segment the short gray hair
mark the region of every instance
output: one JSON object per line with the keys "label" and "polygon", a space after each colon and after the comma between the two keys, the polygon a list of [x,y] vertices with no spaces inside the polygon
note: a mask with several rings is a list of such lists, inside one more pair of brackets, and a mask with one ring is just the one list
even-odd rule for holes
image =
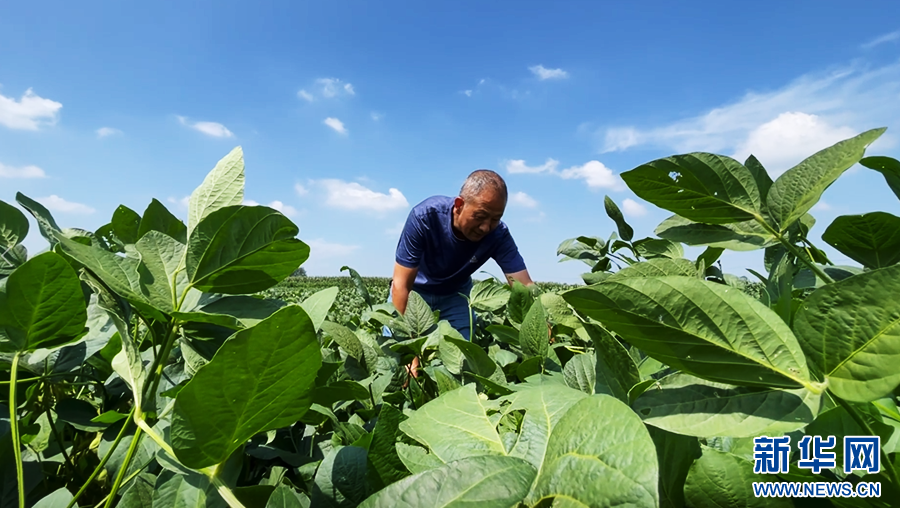
{"label": "short gray hair", "polygon": [[473,198],[481,194],[484,190],[489,189],[493,190],[503,197],[505,202],[508,198],[508,193],[506,183],[500,175],[493,171],[485,169],[480,169],[471,173],[467,178],[461,188],[459,196],[466,200]]}

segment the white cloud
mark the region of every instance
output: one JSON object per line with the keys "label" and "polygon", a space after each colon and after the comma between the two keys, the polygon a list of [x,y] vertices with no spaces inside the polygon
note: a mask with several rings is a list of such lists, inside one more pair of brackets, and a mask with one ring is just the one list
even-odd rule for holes
{"label": "white cloud", "polygon": [[324,259],[346,256],[359,249],[360,245],[351,245],[329,242],[321,238],[305,241],[310,247],[310,259],[314,257],[317,259],[326,258]]}
{"label": "white cloud", "polygon": [[48,197],[37,198],[36,200],[45,206],[48,210],[62,213],[85,214],[91,214],[95,212],[95,209],[83,204],[74,202],[70,202],[56,195],[52,195]]}
{"label": "white cloud", "polygon": [[478,84],[479,86],[484,84],[487,81],[484,78],[480,79],[480,80]]}
{"label": "white cloud", "polygon": [[813,206],[812,210],[815,211],[829,211],[833,210],[833,206],[828,203],[824,201],[820,201]]}
{"label": "white cloud", "polygon": [[12,129],[29,130],[38,130],[41,126],[55,124],[59,111],[62,107],[61,103],[37,96],[30,87],[18,101],[13,98],[0,95],[0,124]]}
{"label": "white cloud", "polygon": [[[601,152],[619,151],[643,145],[680,152],[705,151],[720,153],[736,153],[764,134],[757,129],[773,122],[767,129],[793,121],[797,128],[803,128],[800,114],[817,117],[813,127],[818,131],[809,136],[829,138],[831,133],[843,132],[855,134],[874,127],[892,124],[900,114],[900,61],[880,68],[870,68],[860,64],[851,65],[832,72],[805,75],[779,89],[769,92],[750,92],[733,102],[716,107],[702,114],[655,127],[641,128],[626,125],[612,126],[597,132]],[[889,134],[881,139],[879,143],[890,143]],[[754,152],[764,164],[763,156]],[[783,117],[785,113],[796,115]]]}
{"label": "white cloud", "polygon": [[308,194],[308,189],[301,184],[300,183],[296,183],[294,188],[296,193],[301,196]]}
{"label": "white cloud", "polygon": [[118,129],[109,127],[102,127],[96,131],[98,138],[102,138],[118,134],[122,134],[122,131]]}
{"label": "white cloud", "polygon": [[327,117],[323,122],[323,123],[337,132],[341,134],[346,135],[348,132],[343,123],[339,119],[331,117]]}
{"label": "white cloud", "polygon": [[549,157],[543,165],[530,167],[526,165],[524,160],[510,160],[506,162],[506,169],[509,174],[527,173],[554,173],[559,163],[560,162]]}
{"label": "white cloud", "polygon": [[297,94],[301,98],[309,102],[313,102],[317,96],[322,98],[329,99],[344,95],[355,96],[355,89],[351,83],[346,83],[336,78],[320,78],[315,80],[314,87],[310,88],[311,92],[304,89],[299,90]]}
{"label": "white cloud", "polygon": [[401,221],[397,223],[392,227],[388,228],[385,231],[386,234],[393,237],[397,237],[401,234],[403,229],[405,225],[405,221]]}
{"label": "white cloud", "polygon": [[746,140],[738,146],[734,156],[742,162],[751,154],[756,156],[773,178],[781,174],[809,156],[818,151],[857,134],[854,130],[848,127],[833,127],[816,115],[794,112],[780,114],[776,119],[761,125],[751,131]]}
{"label": "white cloud", "polygon": [[473,92],[472,90],[465,90],[461,92],[468,97],[471,97]]}
{"label": "white cloud", "polygon": [[8,166],[0,163],[0,178],[20,178],[24,179],[41,178],[45,178],[46,176],[45,172],[39,167],[32,165],[17,167]]}
{"label": "white cloud", "polygon": [[380,212],[407,208],[409,204],[404,195],[397,188],[390,188],[387,194],[376,192],[356,182],[347,182],[336,179],[323,179],[315,183],[325,189],[326,197],[325,205],[332,207],[348,210],[370,210]]}
{"label": "white cloud", "polygon": [[568,77],[568,73],[561,69],[550,69],[546,68],[542,65],[530,66],[529,70],[541,80],[556,79],[564,79]]}
{"label": "white cloud", "polygon": [[559,174],[563,179],[584,179],[590,189],[600,189],[623,190],[624,186],[620,178],[602,163],[593,159],[581,166],[575,166],[561,171]]}
{"label": "white cloud", "polygon": [[314,98],[312,94],[311,94],[305,90],[301,89],[302,90],[298,91],[298,96],[308,101],[309,102],[313,102]]}
{"label": "white cloud", "polygon": [[179,122],[184,125],[210,136],[217,137],[233,137],[233,133],[220,123],[203,121],[191,123],[183,116],[178,116]]}
{"label": "white cloud", "polygon": [[544,221],[546,217],[546,213],[542,211],[541,211],[535,216],[533,216],[525,219],[525,222],[538,223],[544,222]]}
{"label": "white cloud", "polygon": [[538,202],[534,198],[523,192],[519,191],[512,194],[509,199],[510,202],[516,205],[527,208],[534,208],[538,206]]}
{"label": "white cloud", "polygon": [[648,212],[645,206],[629,198],[623,199],[622,209],[623,207],[623,213],[631,217],[639,217],[643,216]]}
{"label": "white cloud", "polygon": [[373,121],[380,121],[384,116],[384,114],[377,112],[373,111],[372,113],[371,111],[371,117]]}
{"label": "white cloud", "polygon": [[[293,206],[287,205],[280,201],[276,200],[271,202],[266,205],[267,207],[275,209],[283,214],[288,217],[293,217],[297,215],[297,211]],[[246,206],[260,206],[260,203],[253,200],[248,200],[246,199],[241,203]]]}
{"label": "white cloud", "polygon": [[171,204],[176,205],[182,209],[187,210],[190,200],[190,195],[180,198],[170,197],[166,200]]}
{"label": "white cloud", "polygon": [[885,43],[894,42],[900,40],[900,30],[888,33],[875,38],[859,46],[863,49],[870,49],[874,47]]}

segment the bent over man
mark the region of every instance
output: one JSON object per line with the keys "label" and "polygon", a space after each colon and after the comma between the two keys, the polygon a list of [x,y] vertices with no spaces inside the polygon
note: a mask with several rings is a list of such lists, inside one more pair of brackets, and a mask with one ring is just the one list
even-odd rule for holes
{"label": "bent over man", "polygon": [[471,277],[488,259],[494,258],[511,284],[515,279],[527,286],[533,285],[525,264],[507,227],[501,220],[508,198],[507,186],[501,176],[491,170],[476,170],[467,177],[457,197],[433,196],[416,205],[409,214],[397,246],[391,293],[391,300],[400,313],[405,313],[410,291],[415,290],[435,310],[468,340],[470,340],[470,319],[467,300],[459,294],[469,295],[472,285]]}

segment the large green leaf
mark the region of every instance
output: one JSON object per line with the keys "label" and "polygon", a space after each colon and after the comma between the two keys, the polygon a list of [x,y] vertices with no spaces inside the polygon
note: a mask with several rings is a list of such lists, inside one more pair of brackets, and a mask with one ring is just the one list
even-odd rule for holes
{"label": "large green leaf", "polygon": [[537,357],[543,358],[547,356],[549,348],[549,331],[546,312],[540,299],[536,299],[530,308],[525,317],[519,330],[519,343],[526,358]]}
{"label": "large green leaf", "polygon": [[201,185],[196,188],[191,195],[189,205],[187,231],[189,239],[193,231],[206,216],[222,208],[241,204],[243,200],[245,178],[244,173],[244,165],[242,148],[238,146],[219,161],[216,165],[207,175]]}
{"label": "large green leaf", "polygon": [[276,210],[261,206],[248,207],[238,205],[222,208],[207,215],[190,235],[186,256],[186,267],[192,286],[202,291],[235,294],[253,293],[272,287],[295,271],[309,257],[309,246],[295,238],[299,230],[289,219]]}
{"label": "large green leaf", "polygon": [[805,357],[788,325],[771,309],[739,290],[696,278],[672,276],[655,278],[627,278],[564,292],[563,296],[576,310],[599,321],[605,326],[656,359],[670,366],[710,380],[745,386],[796,388],[810,383]]}
{"label": "large green leaf", "polygon": [[332,322],[326,321],[322,323],[322,330],[329,336],[351,357],[361,362],[365,360],[363,344],[352,330],[342,325]]}
{"label": "large green leaf", "polygon": [[139,237],[139,230],[141,219],[140,215],[133,210],[124,205],[121,205],[114,211],[111,222],[112,230],[118,239],[126,244],[135,244]]}
{"label": "large green leaf", "polygon": [[695,222],[677,215],[673,215],[658,225],[654,233],[663,238],[693,246],[705,246],[716,247],[738,251],[753,251],[775,244],[779,241],[754,219],[728,224],[717,225]]}
{"label": "large green leaf", "polygon": [[572,388],[579,390],[589,395],[594,394],[596,378],[596,357],[591,354],[575,354],[572,358],[567,361],[563,370],[563,374],[567,385]]}
{"label": "large green leaf", "polygon": [[683,258],[684,254],[683,248],[681,244],[667,239],[646,238],[633,243],[635,249],[640,256],[646,259],[664,258],[675,259]]}
{"label": "large green leaf", "polygon": [[[229,296],[217,299],[190,312],[173,312],[172,316],[182,321],[213,324],[237,330],[254,326],[285,306],[285,302],[279,300],[263,299],[247,296]],[[311,319],[316,323],[315,318],[310,314]]]}
{"label": "large green leaf", "polygon": [[693,277],[697,277],[698,273],[697,269],[692,261],[682,258],[675,259],[665,258],[656,258],[634,264],[626,267],[616,272],[606,279],[606,281],[613,281],[624,278],[633,277],[657,277],[675,275]]}
{"label": "large green leaf", "polygon": [[760,213],[761,202],[759,190],[753,173],[739,162],[726,156],[698,152],[659,159],[622,173],[621,177],[633,192],[643,199],[691,220],[711,224],[726,224],[747,220]]}
{"label": "large green leaf", "polygon": [[347,270],[357,292],[357,293],[371,309],[374,303],[362,278],[356,270],[348,266],[342,266],[340,272]]}
{"label": "large green leaf", "polygon": [[25,215],[17,208],[0,200],[0,254],[20,243],[27,235],[29,228],[29,224]]}
{"label": "large green leaf", "polygon": [[409,329],[413,337],[419,337],[428,333],[436,323],[436,319],[432,310],[424,299],[415,290],[409,293],[407,305],[403,318]]}
{"label": "large green leaf", "polygon": [[595,376],[594,393],[607,394],[627,403],[629,390],[642,379],[637,366],[625,348],[608,332],[595,324],[585,323],[582,329],[576,333],[591,340],[594,347],[595,359]]}
{"label": "large green leaf", "polygon": [[511,457],[479,456],[464,459],[408,477],[383,489],[360,504],[359,508],[507,508],[517,505],[527,494],[535,475],[535,469],[526,461]]}
{"label": "large green leaf", "polygon": [[319,466],[314,479],[311,500],[312,504],[318,507],[337,508],[354,508],[367,497],[367,449],[356,446],[344,446],[332,450],[327,453]]}
{"label": "large green leaf", "polygon": [[[487,378],[492,378],[494,373],[498,371],[497,364],[492,360],[481,346],[465,340],[448,336],[444,336],[444,340],[448,341],[460,349],[465,357],[471,371],[480,376]],[[501,381],[506,381],[504,377]]]}
{"label": "large green leaf", "polygon": [[339,291],[338,287],[331,287],[319,291],[306,298],[300,305],[305,310],[312,320],[317,330],[320,329],[325,320],[327,315],[334,303]]}
{"label": "large green leaf", "polygon": [[821,237],[824,241],[842,253],[869,268],[879,268],[896,264],[900,259],[900,217],[884,212],[873,212],[867,214],[837,217],[828,227]]}
{"label": "large green leaf", "polygon": [[226,508],[228,505],[217,492],[215,487],[204,474],[196,472],[190,472],[186,474],[180,474],[170,470],[165,470],[158,476],[152,499],[153,506],[179,508]]}
{"label": "large green leaf", "polygon": [[293,490],[293,489],[282,483],[279,483],[267,501],[265,508],[309,508],[310,504],[309,499]]}
{"label": "large green leaf", "polygon": [[632,227],[626,222],[621,211],[612,199],[608,196],[604,196],[604,207],[607,215],[616,223],[619,236],[624,241],[629,242],[632,240],[634,232]]}
{"label": "large green leaf", "polygon": [[385,403],[381,407],[375,427],[372,434],[372,439],[369,449],[368,461],[372,474],[377,477],[382,485],[387,486],[409,475],[407,470],[397,453],[396,443],[401,434],[399,427],[400,423],[408,418],[393,405]]}
{"label": "large green leaf", "polygon": [[633,404],[634,409],[646,423],[678,434],[701,437],[753,437],[763,435],[781,435],[801,429],[816,419],[821,401],[821,395],[814,394],[804,388],[789,391],[772,388],[759,389],[733,386],[706,381],[683,373],[675,373],[660,380],[659,387],[645,391]]}
{"label": "large green leaf", "polygon": [[570,407],[588,395],[583,392],[558,383],[545,382],[540,384],[522,384],[517,391],[501,399],[511,403],[503,408],[505,413],[524,410],[525,412],[518,438],[509,455],[527,460],[540,471],[552,430]]}
{"label": "large green leaf", "polygon": [[210,362],[199,370],[176,397],[171,430],[171,442],[178,458],[185,465],[197,469],[222,462],[236,449],[257,433],[292,425],[304,415],[312,403],[312,390],[322,359],[316,333],[310,318],[299,306],[287,306],[251,328],[237,332],[224,343]]}
{"label": "large green leaf", "polygon": [[140,221],[138,232],[138,238],[143,237],[148,231],[157,231],[173,238],[183,244],[187,244],[187,229],[183,222],[172,214],[163,204],[154,198],[147,207]]}
{"label": "large green leaf", "polygon": [[139,269],[141,276],[141,286],[151,304],[157,308],[167,313],[173,312],[182,293],[187,288],[188,280],[184,271],[178,271],[179,264],[184,255],[185,245],[173,238],[157,231],[150,231],[136,241],[135,248],[141,255],[141,265]]}
{"label": "large green leaf", "polygon": [[469,297],[471,307],[475,309],[488,312],[492,312],[500,309],[509,302],[510,294],[510,289],[508,285],[499,283],[492,279],[488,279],[474,284]]}
{"label": "large green leaf", "polygon": [[44,206],[21,193],[17,192],[16,197],[16,201],[33,215],[38,225],[42,236],[50,243],[51,247],[56,245],[57,241],[57,237],[51,233],[54,231],[59,231],[60,229],[49,211]]}
{"label": "large green leaf", "polygon": [[768,210],[782,232],[787,231],[793,224],[807,213],[819,200],[824,191],[840,176],[863,157],[866,147],[879,138],[886,128],[870,130],[820,151],[801,162],[781,175],[770,188],[767,199]]}
{"label": "large green leaf", "polygon": [[761,203],[766,203],[768,193],[773,183],[772,179],[766,170],[754,155],[750,155],[743,165],[753,174],[760,192]]}
{"label": "large green leaf", "polygon": [[858,163],[866,167],[880,172],[884,177],[888,185],[895,195],[900,199],[900,161],[891,157],[877,156],[863,157]]}
{"label": "large green leaf", "polygon": [[737,456],[702,445],[702,456],[694,462],[689,471],[684,487],[685,501],[693,508],[717,508],[737,506],[744,508],[790,508],[794,505],[789,498],[755,498],[753,490],[753,482],[779,481],[777,477],[753,473],[753,463]]}
{"label": "large green leaf", "polygon": [[86,306],[79,279],[72,267],[59,254],[47,252],[30,259],[11,274],[6,281],[5,292],[0,292],[0,329],[4,328],[13,349],[22,352],[29,352],[39,348],[54,348],[76,340],[86,332],[85,325],[87,318]]}
{"label": "large green leaf", "polygon": [[514,279],[511,289],[507,308],[510,320],[515,323],[521,324],[535,299],[534,294],[525,286],[520,282]]}
{"label": "large green leaf", "polygon": [[900,298],[900,264],[889,267],[869,271],[817,289],[803,303],[794,318],[794,330],[809,360],[828,380],[830,390],[838,396],[848,400],[863,402],[875,400],[889,393],[900,384],[900,371],[896,368],[900,360]]}
{"label": "large green leaf", "polygon": [[660,503],[660,508],[684,508],[684,485],[690,466],[701,454],[700,445],[697,437],[679,435],[654,427],[647,427],[656,448],[660,475],[659,487]]}
{"label": "large green leaf", "polygon": [[494,425],[487,416],[485,407],[476,393],[474,384],[469,384],[439,397],[427,403],[412,414],[409,419],[400,423],[400,430],[419,442],[427,446],[436,457],[446,463],[463,458],[481,455],[506,455],[506,451]]}
{"label": "large green leaf", "polygon": [[[555,425],[549,439],[542,467],[528,501],[533,505],[553,499],[570,501],[566,506],[611,506],[658,507],[658,467],[655,446],[646,428],[628,406],[616,399],[606,395],[592,395],[574,404]],[[596,426],[602,422],[602,431]]]}

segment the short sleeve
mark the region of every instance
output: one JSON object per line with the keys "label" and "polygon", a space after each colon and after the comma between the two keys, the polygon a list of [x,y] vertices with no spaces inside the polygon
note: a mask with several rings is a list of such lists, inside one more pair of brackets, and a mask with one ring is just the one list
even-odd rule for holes
{"label": "short sleeve", "polygon": [[509,231],[505,230],[498,243],[498,245],[492,257],[497,263],[505,274],[509,274],[519,272],[525,270],[526,266],[524,260],[520,254],[513,238]]}
{"label": "short sleeve", "polygon": [[426,226],[413,209],[409,215],[400,236],[395,257],[397,263],[407,268],[418,268],[421,261],[425,246],[425,240]]}

